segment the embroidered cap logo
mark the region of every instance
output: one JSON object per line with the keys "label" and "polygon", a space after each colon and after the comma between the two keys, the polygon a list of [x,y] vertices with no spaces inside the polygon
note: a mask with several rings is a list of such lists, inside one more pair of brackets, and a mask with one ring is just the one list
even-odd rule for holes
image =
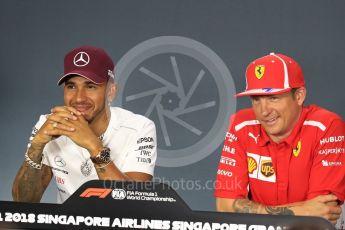
{"label": "embroidered cap logo", "polygon": [[77,53],[74,58],[73,61],[74,65],[80,67],[86,66],[89,63],[90,59],[89,55],[85,52],[82,51],[82,52]]}
{"label": "embroidered cap logo", "polygon": [[261,79],[263,77],[265,70],[265,66],[263,65],[257,65],[255,68],[255,76],[259,79]]}

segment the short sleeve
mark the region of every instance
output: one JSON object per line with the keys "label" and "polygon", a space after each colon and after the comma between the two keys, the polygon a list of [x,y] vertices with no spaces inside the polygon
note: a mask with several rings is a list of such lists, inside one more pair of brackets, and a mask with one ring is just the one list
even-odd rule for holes
{"label": "short sleeve", "polygon": [[215,196],[218,197],[235,199],[240,198],[246,198],[248,193],[248,166],[246,153],[242,146],[240,137],[239,133],[235,129],[235,115],[230,119],[230,123],[227,134],[226,133],[223,147],[217,172],[215,188]]}
{"label": "short sleeve", "polygon": [[345,133],[345,123],[340,119],[335,119],[329,126],[325,131],[324,135],[319,139],[316,147],[314,153],[314,158],[310,176],[309,186],[308,199],[315,197],[318,195],[332,193],[336,195],[341,202],[343,202],[345,197],[345,143],[344,139]]}
{"label": "short sleeve", "polygon": [[154,124],[152,121],[148,121],[137,133],[135,138],[131,147],[130,145],[129,151],[125,159],[124,165],[122,169],[123,172],[140,172],[149,174],[153,176],[157,155],[157,148],[156,129]]}

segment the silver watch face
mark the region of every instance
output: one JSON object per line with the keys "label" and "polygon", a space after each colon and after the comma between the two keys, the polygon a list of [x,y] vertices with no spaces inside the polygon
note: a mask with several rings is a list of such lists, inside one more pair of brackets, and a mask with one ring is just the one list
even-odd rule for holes
{"label": "silver watch face", "polygon": [[106,149],[102,150],[102,151],[100,155],[100,160],[104,162],[105,163],[107,163],[110,159],[110,151],[109,149]]}
{"label": "silver watch face", "polygon": [[91,158],[92,161],[97,164],[101,164],[108,163],[110,160],[110,149],[106,147],[104,148],[103,148],[101,152],[95,157]]}

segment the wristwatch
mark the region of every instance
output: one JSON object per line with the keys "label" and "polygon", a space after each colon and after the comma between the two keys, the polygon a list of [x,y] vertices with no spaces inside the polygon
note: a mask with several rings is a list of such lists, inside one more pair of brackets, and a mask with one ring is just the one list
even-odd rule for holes
{"label": "wristwatch", "polygon": [[99,154],[93,157],[90,157],[91,161],[96,164],[106,164],[110,162],[111,161],[110,154],[110,148],[106,147],[102,147],[104,148],[99,152]]}

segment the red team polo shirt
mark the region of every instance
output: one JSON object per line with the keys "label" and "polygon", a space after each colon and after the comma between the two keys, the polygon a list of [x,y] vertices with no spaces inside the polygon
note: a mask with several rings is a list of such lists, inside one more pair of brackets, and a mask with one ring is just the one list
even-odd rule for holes
{"label": "red team polo shirt", "polygon": [[322,194],[334,193],[342,203],[345,197],[345,122],[336,114],[314,105],[311,105],[303,108],[301,116],[292,133],[282,142],[278,144],[271,140],[256,119],[253,109],[247,109],[239,111],[231,118],[230,127],[226,135],[223,149],[217,173],[215,196],[234,199],[248,197],[255,202],[267,205],[280,205],[310,199]]}

